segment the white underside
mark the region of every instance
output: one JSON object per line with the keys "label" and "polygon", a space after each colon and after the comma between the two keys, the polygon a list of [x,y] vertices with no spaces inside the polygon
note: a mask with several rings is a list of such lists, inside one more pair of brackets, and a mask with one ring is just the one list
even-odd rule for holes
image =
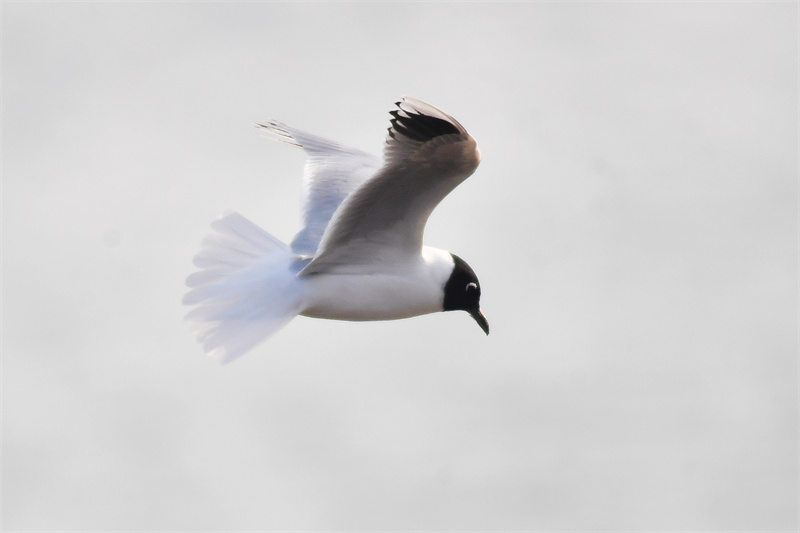
{"label": "white underside", "polygon": [[195,259],[195,265],[201,269],[186,280],[192,290],[184,297],[184,304],[196,306],[187,316],[197,338],[209,355],[223,362],[230,361],[256,346],[284,326],[299,314],[311,317],[355,321],[392,320],[441,311],[443,303],[443,288],[453,268],[453,261],[450,253],[425,246],[421,255],[395,262],[371,265],[350,265],[338,272],[297,276],[302,265],[288,247],[237,213],[228,213],[214,222],[212,234],[204,240],[202,249]]}
{"label": "white underside", "polygon": [[453,260],[449,253],[434,248],[424,247],[422,254],[401,265],[395,265],[390,269],[364,268],[371,273],[328,273],[303,276],[299,278],[305,288],[302,315],[317,318],[361,321],[398,319],[441,311],[443,304],[443,288],[453,268]]}

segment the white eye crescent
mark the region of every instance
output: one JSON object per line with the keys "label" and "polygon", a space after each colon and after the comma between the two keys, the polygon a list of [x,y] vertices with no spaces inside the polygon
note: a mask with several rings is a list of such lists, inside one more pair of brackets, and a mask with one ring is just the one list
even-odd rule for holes
{"label": "white eye crescent", "polygon": [[472,282],[468,284],[467,285],[465,289],[467,291],[468,291],[472,288],[473,289],[477,289],[477,284],[473,282]]}

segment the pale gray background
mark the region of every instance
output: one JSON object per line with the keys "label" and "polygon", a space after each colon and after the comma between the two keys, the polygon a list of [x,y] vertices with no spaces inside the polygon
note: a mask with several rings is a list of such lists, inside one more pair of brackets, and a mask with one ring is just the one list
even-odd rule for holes
{"label": "pale gray background", "polygon": [[[9,530],[536,529],[793,529],[797,527],[797,3],[365,4],[3,3],[3,527]],[[233,208],[287,241],[298,227],[302,153],[264,139],[251,124],[272,118],[379,153],[393,102],[404,93],[428,100],[456,116],[477,138],[484,158],[476,174],[443,202],[430,221],[425,241],[463,255],[479,273],[493,333],[487,338],[465,313],[438,314],[399,322],[356,324],[300,318],[246,357],[224,368],[205,358],[182,320],[183,280],[213,216]]]}

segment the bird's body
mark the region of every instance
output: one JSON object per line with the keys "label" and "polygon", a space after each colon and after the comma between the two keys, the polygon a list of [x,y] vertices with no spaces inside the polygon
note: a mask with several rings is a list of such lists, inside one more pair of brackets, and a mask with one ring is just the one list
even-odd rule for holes
{"label": "bird's body", "polygon": [[183,302],[197,307],[186,316],[194,324],[197,337],[208,354],[227,362],[250,349],[300,314],[308,317],[357,321],[398,319],[441,311],[462,309],[468,311],[488,335],[488,324],[479,309],[480,287],[473,271],[464,261],[449,252],[421,245],[425,224],[433,209],[449,192],[475,171],[480,159],[475,141],[457,121],[436,108],[416,99],[403,98],[393,116],[383,160],[275,122],[262,126],[279,140],[302,147],[308,155],[304,178],[305,200],[304,227],[288,246],[237,213],[226,213],[212,224],[213,232],[205,240],[194,264],[201,269],[186,280],[190,290]]}
{"label": "bird's body", "polygon": [[448,252],[429,247],[423,247],[422,253],[401,264],[397,264],[391,269],[386,269],[367,275],[360,273],[345,273],[329,275],[301,277],[307,288],[302,310],[300,314],[308,317],[357,321],[401,319],[441,311],[442,307],[442,288],[447,281],[453,269],[453,259]]}

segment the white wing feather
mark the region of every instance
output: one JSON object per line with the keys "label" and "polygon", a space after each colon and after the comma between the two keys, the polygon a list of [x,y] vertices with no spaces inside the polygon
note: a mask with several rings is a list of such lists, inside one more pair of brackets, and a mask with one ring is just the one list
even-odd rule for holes
{"label": "white wing feather", "polygon": [[315,255],[320,241],[334,213],[345,198],[360,185],[376,173],[382,165],[381,159],[364,152],[296,129],[276,121],[270,121],[265,124],[256,125],[272,134],[274,139],[296,146],[302,147],[308,156],[305,166],[303,181],[304,196],[303,207],[304,227],[294,238],[290,245],[293,252],[301,256],[310,257]]}

